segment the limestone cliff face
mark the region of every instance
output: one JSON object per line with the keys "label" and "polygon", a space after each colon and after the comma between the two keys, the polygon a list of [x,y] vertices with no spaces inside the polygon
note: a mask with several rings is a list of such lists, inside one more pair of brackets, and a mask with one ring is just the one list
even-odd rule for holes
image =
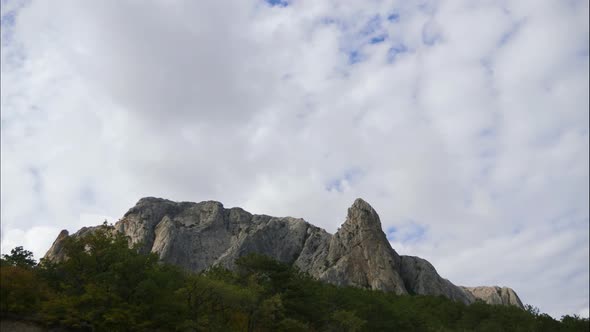
{"label": "limestone cliff face", "polygon": [[412,256],[401,256],[401,274],[407,288],[411,290],[413,294],[424,295],[442,295],[457,301],[465,303],[471,303],[475,301],[475,297],[471,293],[466,291],[460,287],[454,285],[450,281],[439,276],[434,267],[427,261],[421,258]]}
{"label": "limestone cliff face", "polygon": [[379,216],[371,206],[361,199],[357,199],[349,209],[346,221],[331,239],[329,245],[327,255],[324,259],[327,267],[324,271],[311,270],[311,274],[322,280],[338,285],[343,285],[395,292],[399,294],[406,294],[407,290],[399,273],[400,265],[400,257],[391,247],[382,230]]}
{"label": "limestone cliff face", "polygon": [[325,239],[329,234],[321,229],[311,225],[303,220],[289,217],[278,218],[264,215],[253,215],[240,208],[225,209],[221,203],[212,201],[197,203],[183,202],[179,203],[155,198],[144,198],[125,214],[124,218],[115,224],[116,229],[130,237],[131,243],[141,243],[143,251],[157,253],[162,261],[182,266],[193,271],[201,271],[213,265],[219,265],[232,268],[235,260],[241,256],[251,253],[263,254],[289,264],[295,263],[304,252],[307,259],[318,249],[309,250],[306,246],[314,247],[314,240],[306,241],[311,237]]}
{"label": "limestone cliff face", "polygon": [[44,258],[49,260],[50,261],[60,261],[64,259],[65,257],[65,253],[63,249],[63,244],[65,239],[69,236],[69,232],[66,230],[62,230],[59,234],[55,241],[53,243],[51,247],[44,257]]}
{"label": "limestone cliff face", "polygon": [[462,287],[465,291],[473,295],[475,299],[481,300],[489,304],[500,305],[513,305],[521,308],[525,308],[524,307],[520,299],[516,293],[513,289],[507,287],[489,286],[482,286],[478,287]]}
{"label": "limestone cliff face", "polygon": [[[67,230],[62,230],[54,242],[49,250],[43,258],[52,261],[61,261],[67,258],[64,248],[64,241],[70,236]],[[73,237],[82,237],[87,235],[94,231],[97,227],[83,227],[75,233],[71,235]]]}
{"label": "limestone cliff face", "polygon": [[[195,272],[202,271],[213,265],[219,265],[232,269],[236,259],[250,253],[264,254],[285,263],[294,265],[318,279],[338,285],[359,287],[405,294],[443,295],[451,299],[465,303],[473,303],[477,297],[489,302],[523,306],[513,290],[498,293],[499,300],[481,288],[461,288],[440,277],[432,265],[421,258],[409,256],[399,256],[391,246],[382,230],[378,213],[366,202],[358,198],[349,209],[346,220],[338,231],[333,235],[298,218],[286,217],[277,218],[265,215],[254,215],[240,208],[224,208],[220,202],[208,201],[198,203],[186,202],[175,202],[159,198],[148,197],[142,199],[115,224],[115,229],[129,237],[131,244],[140,244],[140,250],[146,253],[151,252],[158,254],[162,261],[178,265]],[[61,260],[66,258],[63,249],[63,242],[69,235],[63,230],[44,257],[51,260]],[[92,227],[86,227],[71,236],[82,236],[92,231]]]}

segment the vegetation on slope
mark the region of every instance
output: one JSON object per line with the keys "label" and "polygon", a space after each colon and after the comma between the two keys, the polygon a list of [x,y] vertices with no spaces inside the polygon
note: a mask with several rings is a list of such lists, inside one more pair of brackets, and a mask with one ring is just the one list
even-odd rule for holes
{"label": "vegetation on slope", "polygon": [[514,307],[489,305],[479,302],[468,306],[442,297],[424,296],[399,296],[389,293],[352,288],[343,288],[319,282],[290,266],[259,255],[250,255],[238,259],[236,272],[215,267],[202,274],[192,274],[171,265],[159,263],[156,254],[140,255],[135,248],[129,248],[127,239],[106,224],[93,234],[80,238],[69,238],[64,248],[68,258],[65,262],[55,264],[43,261],[38,265],[32,258],[32,254],[19,246],[1,259],[0,278],[0,315],[26,318],[41,322],[45,325],[83,331],[366,331],[589,331],[589,321],[575,316],[565,316],[558,321],[530,306],[525,311]]}

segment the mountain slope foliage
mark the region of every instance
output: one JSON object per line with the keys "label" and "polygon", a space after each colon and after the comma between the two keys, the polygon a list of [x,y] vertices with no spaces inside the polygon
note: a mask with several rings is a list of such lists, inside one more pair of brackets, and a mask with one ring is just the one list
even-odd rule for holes
{"label": "mountain slope foliage", "polygon": [[566,316],[556,320],[530,306],[525,310],[510,306],[494,306],[479,302],[468,306],[442,297],[398,295],[349,287],[344,288],[319,282],[290,266],[259,255],[248,255],[238,259],[235,272],[216,267],[199,274],[189,273],[175,266],[161,263],[155,254],[139,254],[137,248],[129,248],[127,238],[113,230],[113,226],[105,225],[86,237],[68,239],[64,247],[68,259],[60,263],[43,262],[36,264],[30,252],[18,246],[2,258],[0,272],[0,314],[5,317],[17,317],[37,321],[47,326],[65,328],[78,331],[431,331],[589,331],[589,321],[576,316]]}

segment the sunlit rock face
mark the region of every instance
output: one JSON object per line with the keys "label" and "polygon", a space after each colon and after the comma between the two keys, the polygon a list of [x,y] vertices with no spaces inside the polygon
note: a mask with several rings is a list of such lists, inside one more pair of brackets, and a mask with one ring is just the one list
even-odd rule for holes
{"label": "sunlit rock face", "polygon": [[481,286],[477,287],[462,287],[465,291],[473,295],[475,299],[481,300],[489,304],[500,305],[513,305],[521,308],[525,308],[524,307],[520,299],[516,293],[513,289],[507,287],[491,286]]}
{"label": "sunlit rock face", "polygon": [[[262,254],[295,266],[319,280],[342,286],[352,286],[401,294],[439,295],[468,304],[480,298],[488,303],[523,306],[515,292],[509,288],[485,287],[466,288],[456,286],[440,276],[429,262],[418,257],[400,255],[392,248],[383,231],[378,213],[363,199],[357,199],[349,209],[346,220],[334,235],[299,218],[256,215],[239,208],[225,208],[221,203],[213,201],[194,202],[175,202],[161,198],[147,197],[141,199],[115,225],[115,229],[128,237],[131,244],[139,244],[141,252],[155,252],[162,261],[181,266],[192,271],[199,272],[217,264],[232,270],[237,258],[252,253]],[[93,231],[94,227],[86,227],[71,235],[63,230],[44,257],[50,260],[57,261],[66,259],[62,242],[69,236],[83,236]]]}
{"label": "sunlit rock face", "polygon": [[325,270],[309,269],[310,274],[328,282],[338,285],[344,285],[395,292],[400,295],[408,292],[399,273],[401,261],[400,257],[390,245],[382,229],[379,217],[375,210],[368,203],[358,198],[348,210],[347,219],[338,231],[333,235],[327,248],[327,254],[324,259]]}

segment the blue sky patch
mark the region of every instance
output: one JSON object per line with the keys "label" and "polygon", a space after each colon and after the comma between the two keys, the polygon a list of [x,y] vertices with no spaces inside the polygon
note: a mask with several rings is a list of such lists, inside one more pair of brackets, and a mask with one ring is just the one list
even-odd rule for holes
{"label": "blue sky patch", "polygon": [[503,34],[500,39],[497,46],[501,47],[507,44],[516,34],[520,28],[523,23],[524,22],[520,22],[513,24],[510,29]]}
{"label": "blue sky patch", "polygon": [[360,34],[364,36],[373,34],[377,32],[381,29],[381,19],[379,15],[375,15],[370,19],[367,22],[364,26],[359,32]]}
{"label": "blue sky patch", "polygon": [[494,128],[485,128],[481,130],[480,130],[478,134],[479,137],[492,137],[495,135],[496,131]]}
{"label": "blue sky patch", "polygon": [[387,35],[378,35],[380,36],[376,36],[370,39],[369,43],[372,44],[377,44],[383,42],[387,37]]}
{"label": "blue sky patch", "polygon": [[287,7],[289,4],[289,2],[285,0],[265,0],[268,5],[275,7]]}
{"label": "blue sky patch", "polygon": [[13,38],[12,36],[15,23],[15,19],[16,15],[15,11],[11,11],[6,13],[0,17],[1,41],[2,46],[6,46],[10,43]]}
{"label": "blue sky patch", "polygon": [[430,46],[435,45],[440,39],[440,35],[432,30],[432,27],[429,25],[425,25],[423,29],[422,30],[422,40],[423,44]]}
{"label": "blue sky patch", "polygon": [[13,26],[15,22],[15,11],[11,11],[6,13],[0,17],[0,26],[2,26],[4,28],[8,26]]}
{"label": "blue sky patch", "polygon": [[343,189],[344,182],[348,182],[349,184],[353,184],[361,178],[364,172],[359,168],[352,168],[346,171],[342,175],[330,180],[326,185],[325,188],[328,191],[332,191],[343,192],[344,188]]}
{"label": "blue sky patch", "polygon": [[407,46],[404,44],[399,44],[392,47],[388,50],[387,56],[388,62],[393,62],[399,54],[407,52],[408,50]]}
{"label": "blue sky patch", "polygon": [[387,236],[388,239],[391,240],[390,235],[398,231],[398,230],[399,229],[394,226],[389,226],[391,227],[387,228],[386,232]]}
{"label": "blue sky patch", "polygon": [[389,15],[388,14],[387,20],[390,22],[398,22],[400,18],[400,16],[399,14],[394,12]]}
{"label": "blue sky patch", "polygon": [[362,54],[357,50],[355,50],[348,53],[348,61],[350,65],[355,64],[361,62],[364,58]]}
{"label": "blue sky patch", "polygon": [[401,226],[396,227],[392,226],[387,229],[387,236],[388,240],[392,241],[396,241],[404,243],[412,242],[413,243],[420,241],[424,238],[427,231],[427,227],[419,224],[413,221],[409,221],[409,222]]}

